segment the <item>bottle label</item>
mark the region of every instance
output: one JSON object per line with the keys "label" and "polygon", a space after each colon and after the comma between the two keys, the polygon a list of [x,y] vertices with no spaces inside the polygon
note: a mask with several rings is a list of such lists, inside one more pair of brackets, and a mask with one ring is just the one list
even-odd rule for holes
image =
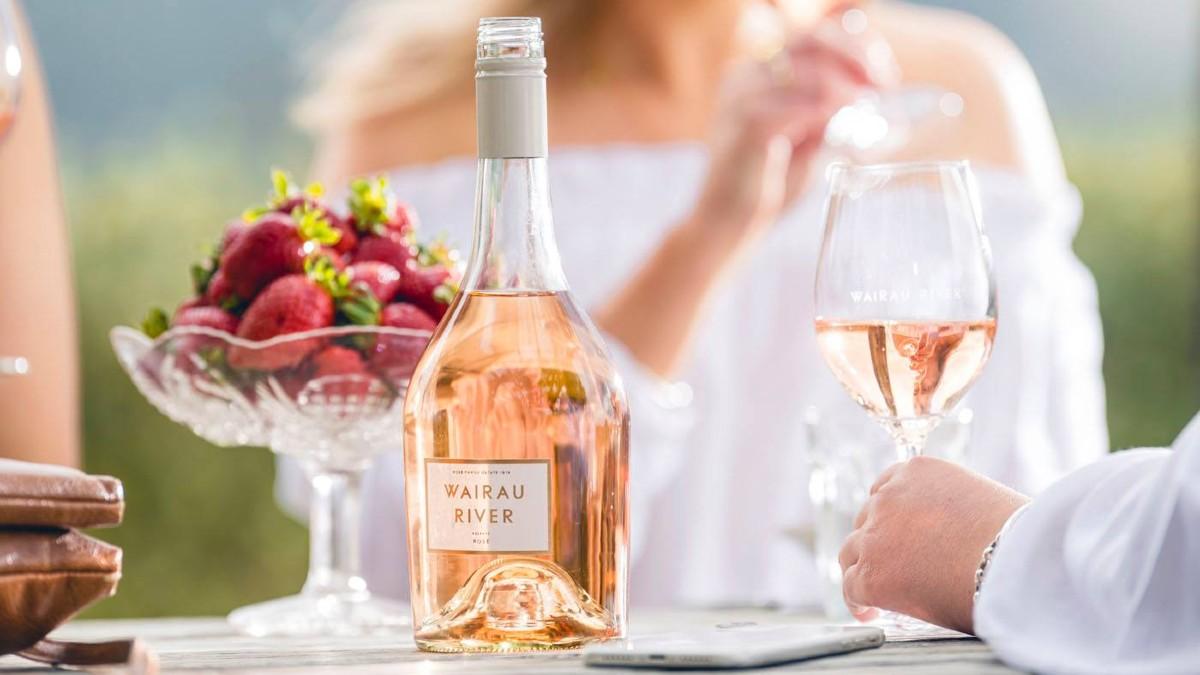
{"label": "bottle label", "polygon": [[427,459],[425,463],[427,499],[426,523],[428,546],[431,550],[446,552],[548,553],[550,528],[550,477],[549,460]]}

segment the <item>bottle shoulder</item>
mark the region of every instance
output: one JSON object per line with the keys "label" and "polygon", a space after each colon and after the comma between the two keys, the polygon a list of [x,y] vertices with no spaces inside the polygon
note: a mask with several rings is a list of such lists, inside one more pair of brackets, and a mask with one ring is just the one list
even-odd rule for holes
{"label": "bottle shoulder", "polygon": [[438,395],[437,388],[451,386],[484,386],[486,392],[519,382],[548,391],[557,388],[571,397],[590,400],[598,396],[613,402],[608,405],[625,405],[625,396],[609,352],[594,325],[578,307],[567,291],[551,292],[465,292],[451,309],[446,320],[434,336],[412,379],[410,399]]}

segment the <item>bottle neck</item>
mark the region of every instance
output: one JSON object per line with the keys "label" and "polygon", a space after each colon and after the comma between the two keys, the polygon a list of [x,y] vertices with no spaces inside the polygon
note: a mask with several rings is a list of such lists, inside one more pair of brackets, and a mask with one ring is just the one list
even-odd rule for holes
{"label": "bottle neck", "polygon": [[472,253],[462,285],[463,291],[480,290],[522,292],[566,291],[567,287],[555,241],[549,194],[546,159],[542,157],[522,158],[482,158],[478,160],[476,197],[475,234]]}
{"label": "bottle neck", "polygon": [[567,288],[554,238],[546,164],[547,142],[545,61],[541,49],[540,26],[534,19],[497,19],[481,22],[476,68],[476,92],[479,159],[476,192],[475,241],[462,287],[465,291],[478,290],[521,292],[563,291]]}

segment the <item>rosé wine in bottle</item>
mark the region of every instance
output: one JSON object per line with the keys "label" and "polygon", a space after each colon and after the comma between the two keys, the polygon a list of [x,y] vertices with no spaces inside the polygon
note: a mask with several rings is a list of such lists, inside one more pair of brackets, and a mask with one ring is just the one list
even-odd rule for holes
{"label": "ros\u00e9 wine in bottle", "polygon": [[544,58],[539,19],[501,18],[480,20],[476,80],[479,157],[474,245],[459,295],[433,337],[412,378],[405,405],[405,464],[415,641],[421,649],[445,652],[556,649],[625,635],[628,532],[626,495],[629,419],[623,388],[600,336],[569,294],[554,241],[548,189]]}

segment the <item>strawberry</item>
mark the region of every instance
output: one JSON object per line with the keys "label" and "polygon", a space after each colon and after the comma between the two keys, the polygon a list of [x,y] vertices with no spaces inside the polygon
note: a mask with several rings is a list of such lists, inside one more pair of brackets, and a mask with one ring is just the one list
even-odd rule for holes
{"label": "strawberry", "polygon": [[230,248],[222,253],[218,272],[223,274],[233,294],[242,299],[252,299],[261,289],[274,280],[285,275],[302,272],[306,252],[305,243],[293,219],[287,215],[271,213],[262,217],[249,229],[235,240]]}
{"label": "strawberry", "polygon": [[205,304],[217,307],[231,311],[242,304],[242,299],[238,297],[231,287],[223,269],[218,268],[208,282],[204,297]]}
{"label": "strawberry", "polygon": [[389,327],[431,331],[437,327],[437,321],[431,317],[419,307],[413,304],[405,302],[398,302],[386,306],[382,312],[381,325]]}
{"label": "strawberry", "polygon": [[368,289],[380,303],[388,303],[395,294],[400,281],[400,274],[395,267],[385,262],[373,261],[365,261],[352,264],[347,268],[352,285],[362,286]]}
{"label": "strawberry", "polygon": [[329,345],[315,355],[310,362],[315,370],[313,377],[319,378],[328,376],[361,374],[366,372],[366,367],[359,352],[351,348],[338,345]]}
{"label": "strawberry", "polygon": [[359,262],[376,261],[386,263],[399,270],[406,266],[416,255],[416,250],[403,235],[390,231],[380,236],[366,236],[360,239],[359,247],[353,256],[353,262]]}
{"label": "strawberry", "polygon": [[397,291],[396,297],[403,298],[415,304],[436,320],[441,320],[457,292],[454,279],[450,269],[441,264],[425,267],[411,262],[400,270],[400,281]]}
{"label": "strawberry", "polygon": [[181,306],[172,320],[172,327],[187,326],[198,326],[210,328],[232,334],[237,334],[239,320],[236,316],[217,307],[207,306],[195,306],[189,307]]}
{"label": "strawberry", "polygon": [[248,224],[243,219],[236,219],[227,224],[217,251],[218,255],[230,249],[236,243],[237,239],[250,229]]}
{"label": "strawberry", "polygon": [[385,224],[389,229],[404,234],[408,234],[415,231],[419,223],[415,210],[410,204],[403,202],[398,202],[392,212],[391,219]]}
{"label": "strawberry", "polygon": [[340,238],[334,246],[335,250],[342,254],[348,254],[355,250],[358,246],[359,237],[356,233],[354,223],[349,219],[330,213],[329,216],[333,228],[339,233]]}
{"label": "strawberry", "polygon": [[[283,335],[331,326],[334,318],[334,303],[329,294],[316,282],[302,274],[289,274],[274,281],[259,294],[246,310],[236,334],[243,339],[261,341]],[[322,345],[321,339],[290,340],[265,349],[234,347],[229,351],[229,364],[237,368],[263,370],[273,370],[294,367]]]}
{"label": "strawberry", "polygon": [[[419,336],[396,335],[384,333],[379,335],[370,352],[369,367],[390,383],[399,383],[407,381],[428,344],[428,340]],[[436,328],[437,323],[421,309],[413,304],[401,302],[388,305],[383,311],[382,325],[398,328],[426,331]]]}
{"label": "strawberry", "polygon": [[[224,341],[218,338],[200,334],[178,335],[173,345],[176,366],[195,377],[206,374],[213,366],[224,358]],[[234,335],[239,327],[237,317],[217,307],[208,306],[182,307],[177,311],[172,321],[172,328],[191,326],[206,327]]]}
{"label": "strawberry", "polygon": [[330,345],[318,353],[310,360],[315,370],[311,381],[316,382],[312,389],[326,396],[340,396],[344,398],[357,397],[365,397],[369,392],[374,377],[369,374],[361,356],[358,351],[344,346]]}

